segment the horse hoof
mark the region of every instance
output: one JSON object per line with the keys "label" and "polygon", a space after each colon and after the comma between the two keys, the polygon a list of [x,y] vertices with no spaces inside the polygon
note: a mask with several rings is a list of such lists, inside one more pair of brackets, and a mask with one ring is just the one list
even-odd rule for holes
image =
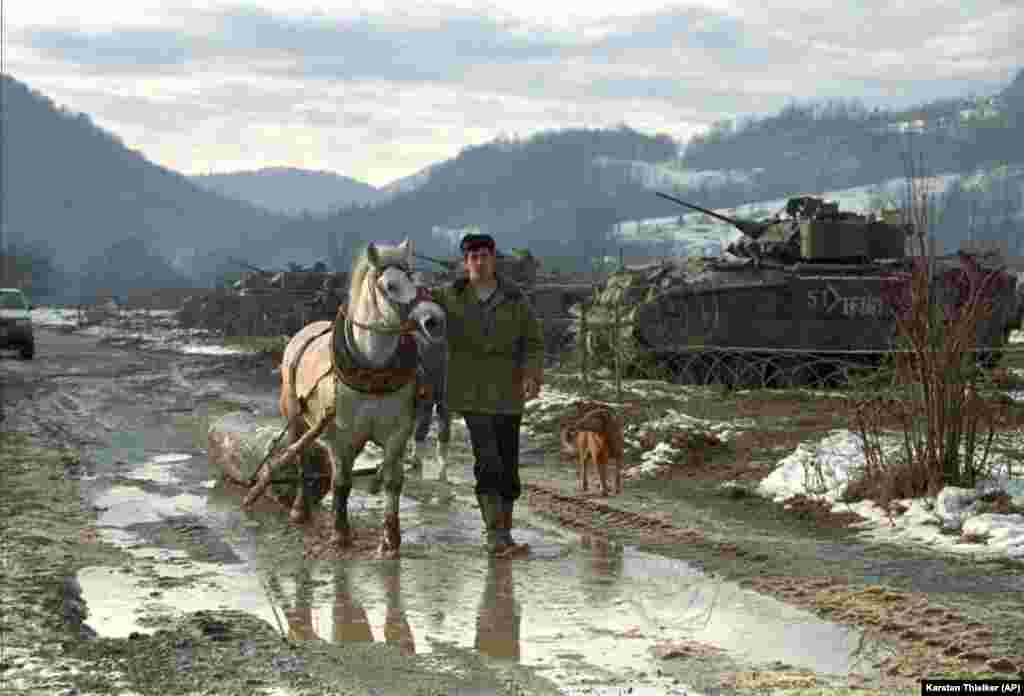
{"label": "horse hoof", "polygon": [[379,560],[397,560],[400,556],[399,549],[388,546],[383,542],[378,548],[376,553]]}

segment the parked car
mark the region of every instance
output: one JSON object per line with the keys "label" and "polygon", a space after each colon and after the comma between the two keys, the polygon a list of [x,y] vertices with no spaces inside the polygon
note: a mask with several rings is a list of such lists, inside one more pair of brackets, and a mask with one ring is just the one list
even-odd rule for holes
{"label": "parked car", "polygon": [[15,349],[19,350],[21,358],[28,360],[34,358],[35,348],[31,316],[31,306],[21,289],[13,288],[0,288],[0,349]]}

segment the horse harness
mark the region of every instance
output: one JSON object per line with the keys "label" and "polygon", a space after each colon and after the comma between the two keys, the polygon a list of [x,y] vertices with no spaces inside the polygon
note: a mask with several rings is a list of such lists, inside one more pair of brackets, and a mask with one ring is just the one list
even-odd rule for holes
{"label": "horse harness", "polygon": [[[314,392],[323,379],[333,374],[341,383],[359,392],[376,395],[393,393],[415,380],[417,373],[417,346],[412,336],[417,328],[414,321],[406,320],[395,326],[377,326],[361,323],[346,314],[346,305],[338,307],[336,316],[330,327],[308,338],[301,348],[294,364],[295,366],[311,342],[331,331],[330,343],[331,367],[318,378],[308,393]],[[351,351],[352,326],[380,333],[396,333],[400,336],[398,348],[389,364],[381,367],[367,367],[358,364]],[[301,405],[305,411],[305,397],[298,397]],[[395,266],[408,273],[407,268],[400,264]],[[339,346],[339,333],[345,334]],[[427,299],[421,292],[416,299]]]}
{"label": "horse harness", "polygon": [[[347,316],[345,304],[340,305],[334,319],[329,327],[308,337],[303,343],[290,367],[291,387],[295,389],[295,374],[299,361],[312,342],[330,332],[332,336],[330,342],[331,366],[319,376],[306,396],[295,395],[302,413],[307,410],[306,398],[316,390],[324,379],[332,375],[347,386],[360,392],[377,395],[395,392],[415,380],[417,373],[417,346],[412,336],[416,329],[415,321],[404,320],[396,327],[382,327],[363,324]],[[343,341],[342,361],[338,361],[339,354],[337,341],[339,324],[344,319],[342,328],[347,338],[351,337],[351,325],[374,331],[400,334],[399,345],[390,364],[379,368],[370,368],[356,365],[347,340]],[[250,478],[249,485],[253,485],[283,436],[287,433],[289,426],[287,423],[274,441],[263,460]],[[418,293],[417,299],[429,299],[429,294]],[[408,273],[408,268],[403,265],[395,265]]]}

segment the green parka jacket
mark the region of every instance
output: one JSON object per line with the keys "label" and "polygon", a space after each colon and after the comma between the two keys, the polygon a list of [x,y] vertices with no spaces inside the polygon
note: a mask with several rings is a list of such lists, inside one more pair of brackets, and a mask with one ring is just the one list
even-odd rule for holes
{"label": "green parka jacket", "polygon": [[433,299],[446,310],[449,351],[448,374],[448,403],[450,411],[496,414],[521,414],[524,406],[523,379],[533,377],[540,385],[543,375],[544,339],[540,323],[527,298],[519,288],[501,280],[499,275],[497,288],[486,302],[481,302],[466,279],[460,279],[453,284],[432,290]]}

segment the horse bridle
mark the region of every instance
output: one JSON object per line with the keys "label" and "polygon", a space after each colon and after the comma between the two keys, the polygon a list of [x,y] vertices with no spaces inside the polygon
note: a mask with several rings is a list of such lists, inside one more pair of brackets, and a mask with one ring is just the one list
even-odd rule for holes
{"label": "horse bridle", "polygon": [[[401,336],[414,334],[417,330],[417,326],[415,322],[407,318],[410,311],[417,298],[414,297],[407,309],[403,307],[406,318],[397,323],[364,324],[353,319],[348,312],[345,312],[346,334],[351,331],[351,326],[355,326],[372,332],[386,334],[396,334]],[[377,288],[376,281],[380,274],[390,268],[396,268],[400,270],[411,280],[411,271],[405,263],[390,263],[381,267],[372,269],[373,277],[371,281],[371,291],[376,299]]]}

